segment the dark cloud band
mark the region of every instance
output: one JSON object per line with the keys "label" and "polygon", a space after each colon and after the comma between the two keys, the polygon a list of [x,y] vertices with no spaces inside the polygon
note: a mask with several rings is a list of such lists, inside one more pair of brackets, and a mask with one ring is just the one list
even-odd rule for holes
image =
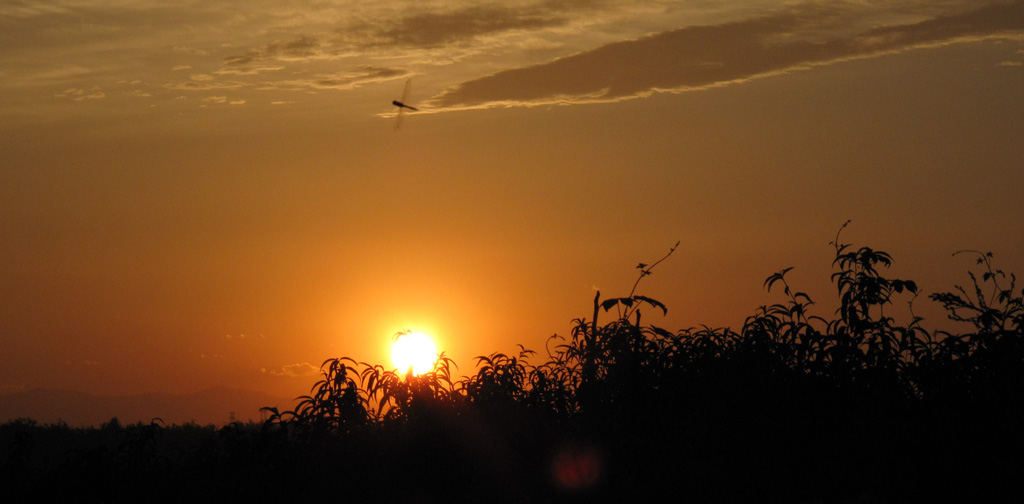
{"label": "dark cloud band", "polygon": [[835,25],[835,19],[816,16],[813,11],[794,12],[720,25],[691,27],[662,33],[636,40],[615,43],[540,65],[505,71],[467,82],[446,91],[430,102],[434,109],[452,109],[545,104],[562,102],[613,101],[648,95],[654,92],[705,88],[803,67],[965,39],[1024,32],[1024,2],[991,5],[956,15],[936,17],[919,23],[871,29],[850,35],[827,37],[801,35],[813,32],[825,22]]}

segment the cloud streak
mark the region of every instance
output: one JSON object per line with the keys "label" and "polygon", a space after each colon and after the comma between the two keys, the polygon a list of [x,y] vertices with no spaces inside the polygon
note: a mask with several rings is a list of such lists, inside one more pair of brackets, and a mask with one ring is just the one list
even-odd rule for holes
{"label": "cloud streak", "polygon": [[[558,11],[557,2],[532,5],[508,7],[500,4],[484,5],[474,5],[445,12],[427,11],[404,17],[397,22],[380,30],[375,36],[377,43],[422,48],[462,42],[478,37],[515,30],[531,30],[565,25],[569,18]],[[564,2],[570,4],[581,2]]]}
{"label": "cloud streak", "polygon": [[371,83],[383,82],[405,78],[411,74],[407,71],[402,69],[381,67],[366,66],[352,71],[339,72],[331,74],[323,74],[302,78],[277,81],[264,82],[259,89],[264,90],[347,90]]}
{"label": "cloud streak", "polygon": [[276,40],[259,47],[225,57],[217,74],[254,75],[263,71],[283,70],[282,63],[298,63],[316,61],[335,61],[356,57],[407,58],[445,64],[469,54],[476,54],[511,43],[523,34],[551,28],[566,27],[582,14],[604,3],[597,0],[549,0],[538,3],[524,2],[507,5],[502,3],[461,5],[457,3],[421,6],[412,4],[396,10],[398,14],[364,13],[338,20],[333,30],[315,35],[300,34],[290,39]]}
{"label": "cloud streak", "polygon": [[[630,0],[508,0],[504,2],[449,0],[367,2],[348,5],[305,0],[284,6],[264,0],[254,0],[244,13],[225,0],[169,3],[152,0],[120,3],[109,0],[59,0],[43,4],[21,1],[0,8],[0,40],[6,51],[0,58],[0,117],[40,118],[33,104],[46,103],[53,115],[100,99],[108,112],[150,100],[155,109],[217,103],[201,99],[226,96],[229,104],[286,104],[318,99],[315,95],[355,90],[416,75],[431,93],[447,89],[424,104],[423,112],[471,108],[607,101],[716,86],[800,68],[962,37],[990,35],[999,25],[1020,27],[1021,0],[945,18],[935,16],[963,9],[968,0],[811,0],[793,8],[768,0],[746,0],[742,2]],[[200,98],[189,102],[174,100],[183,96]],[[877,28],[882,17],[890,28]],[[1003,66],[1015,66],[1011,56]]]}
{"label": "cloud streak", "polygon": [[307,362],[299,363],[286,365],[279,369],[266,370],[265,368],[261,369],[262,372],[268,373],[274,376],[297,378],[314,376],[318,374],[320,370],[319,368]]}
{"label": "cloud streak", "polygon": [[713,87],[804,68],[909,49],[998,36],[1019,36],[1024,30],[1024,2],[990,5],[955,15],[939,16],[916,23],[874,28],[847,35],[821,35],[822,27],[837,25],[834,11],[801,9],[759,18],[711,26],[696,26],[665,32],[635,40],[615,43],[543,64],[500,72],[450,88],[427,103],[434,110],[440,110],[616,101],[646,96],[658,92],[676,92]]}
{"label": "cloud streak", "polygon": [[97,87],[87,90],[79,88],[71,88],[67,89],[62,92],[53,96],[60,98],[69,98],[75,101],[92,100],[105,98],[106,96],[104,92]]}

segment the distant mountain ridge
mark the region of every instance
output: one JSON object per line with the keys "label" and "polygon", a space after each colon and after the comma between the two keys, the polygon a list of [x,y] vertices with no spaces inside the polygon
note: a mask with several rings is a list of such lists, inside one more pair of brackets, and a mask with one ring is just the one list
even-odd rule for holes
{"label": "distant mountain ridge", "polygon": [[151,393],[128,395],[100,395],[56,389],[37,389],[0,396],[0,424],[19,418],[30,418],[42,424],[48,424],[62,421],[73,427],[98,426],[114,417],[122,424],[141,422],[147,423],[156,418],[161,418],[166,425],[189,423],[223,425],[233,420],[244,422],[261,420],[260,408],[267,406],[291,409],[293,400],[270,395],[262,392],[222,387],[216,387],[188,394]]}

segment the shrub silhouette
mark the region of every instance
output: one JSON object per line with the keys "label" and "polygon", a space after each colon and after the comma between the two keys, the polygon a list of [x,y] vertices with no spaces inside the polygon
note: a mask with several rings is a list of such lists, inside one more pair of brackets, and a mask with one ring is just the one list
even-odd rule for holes
{"label": "shrub silhouette", "polygon": [[701,326],[673,332],[644,322],[642,311],[668,311],[661,302],[637,293],[641,281],[676,251],[674,246],[658,262],[638,264],[639,275],[627,296],[603,299],[597,292],[590,317],[574,319],[568,336],[551,336],[542,355],[520,345],[516,354],[494,353],[476,358],[474,375],[453,378],[454,362],[442,355],[428,374],[408,375],[347,357],[326,359],[320,378],[290,412],[266,407],[269,418],[261,425],[232,424],[217,430],[191,428],[203,441],[176,448],[167,441],[176,430],[156,423],[94,431],[120,437],[106,450],[85,451],[54,471],[32,466],[32,447],[39,442],[39,427],[22,423],[2,425],[7,474],[21,474],[12,488],[40,490],[51,475],[90,474],[71,481],[93,478],[120,492],[103,494],[110,501],[132,496],[133,483],[112,484],[120,477],[158,486],[167,498],[322,498],[342,494],[351,499],[541,502],[560,500],[608,502],[647,500],[669,496],[702,502],[838,502],[855,499],[901,502],[958,499],[989,500],[1020,493],[1024,456],[1022,401],[1024,397],[1024,301],[1013,276],[996,268],[992,254],[962,250],[977,260],[968,287],[929,295],[964,332],[928,330],[910,308],[906,323],[895,318],[897,300],[913,301],[921,294],[915,282],[888,276],[894,259],[884,251],[840,243],[843,226],[835,236],[832,280],[840,303],[831,316],[816,314],[811,296],[790,286],[787,267],[769,276],[762,287],[781,296],[780,303],[759,307],[738,330]]}
{"label": "shrub silhouette", "polygon": [[[832,318],[814,314],[812,297],[789,286],[786,268],[766,278],[765,289],[782,291],[783,302],[759,308],[738,331],[703,326],[674,332],[642,322],[641,310],[668,311],[661,302],[636,293],[640,281],[676,250],[650,265],[639,264],[640,275],[627,297],[603,299],[597,294],[591,319],[575,318],[568,338],[552,336],[544,363],[532,364],[538,354],[521,346],[517,356],[497,353],[477,358],[477,374],[452,382],[449,360],[441,360],[431,373],[407,378],[366,363],[359,374],[336,359],[325,361],[324,381],[291,420],[307,427],[325,427],[339,434],[344,423],[372,430],[416,427],[415,432],[438,434],[423,426],[473,417],[498,425],[525,450],[544,451],[544,443],[583,438],[599,448],[614,465],[601,485],[604,496],[638,497],[647,488],[670,489],[713,500],[859,497],[866,491],[891,499],[917,499],[901,472],[932,482],[919,492],[943,495],[951,485],[928,474],[950,474],[940,463],[956,464],[956,453],[936,448],[950,442],[969,453],[1023,454],[1021,436],[1009,427],[1020,421],[1024,360],[1021,326],[1024,310],[1015,279],[992,266],[992,255],[976,253],[982,274],[969,273],[973,288],[929,295],[946,308],[951,319],[974,327],[963,335],[925,329],[911,307],[909,323],[900,324],[893,316],[895,299],[919,295],[917,283],[885,274],[894,261],[887,252],[840,242],[845,223],[835,237],[832,279],[840,304]],[[991,413],[1004,437],[970,435],[965,426],[976,425]],[[973,474],[982,482],[999,473],[992,458],[983,457]],[[359,376],[334,386],[338,368]],[[305,411],[332,411],[329,422],[320,422]],[[752,485],[746,491],[731,483],[739,472]],[[524,441],[521,432],[544,442]],[[601,313],[615,316],[600,324]],[[344,414],[339,401],[352,406]],[[986,444],[969,446],[986,436]],[[871,482],[859,488],[854,481]]]}

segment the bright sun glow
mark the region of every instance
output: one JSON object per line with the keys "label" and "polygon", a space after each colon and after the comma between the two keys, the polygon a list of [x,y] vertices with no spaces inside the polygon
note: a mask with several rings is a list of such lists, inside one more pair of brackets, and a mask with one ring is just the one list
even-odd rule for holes
{"label": "bright sun glow", "polygon": [[392,362],[401,374],[405,374],[411,370],[413,374],[417,375],[431,371],[438,356],[436,345],[428,336],[417,332],[399,333],[392,346],[391,355]]}

